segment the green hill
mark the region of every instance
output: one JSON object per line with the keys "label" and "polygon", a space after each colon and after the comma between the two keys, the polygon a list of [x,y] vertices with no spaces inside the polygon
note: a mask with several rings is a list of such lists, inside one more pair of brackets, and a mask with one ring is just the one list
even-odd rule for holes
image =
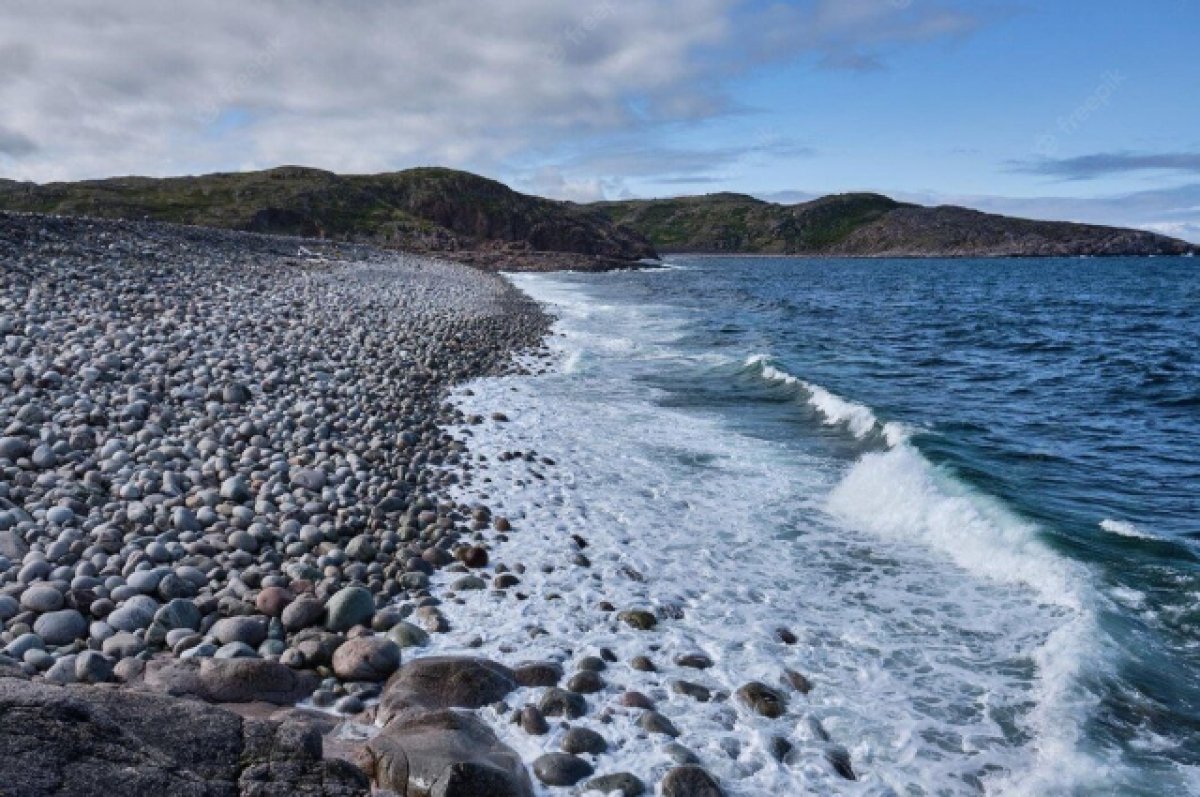
{"label": "green hill", "polygon": [[722,193],[669,199],[600,202],[590,206],[617,224],[644,235],[663,252],[784,254],[839,256],[1045,256],[1181,254],[1197,251],[1200,247],[1150,232],[1092,225],[1018,219],[949,206],[931,208],[899,202],[878,194],[860,193],[833,195],[794,205],[775,204],[740,194]]}
{"label": "green hill", "polygon": [[458,252],[483,261],[544,253],[565,253],[624,264],[656,253],[639,234],[612,225],[603,215],[579,206],[521,194],[500,183],[465,172],[441,168],[419,168],[388,174],[343,176],[310,168],[283,167],[264,171],[171,178],[128,177],[46,185],[0,181],[0,209],[109,218],[143,219],[237,230],[373,243],[419,251]]}

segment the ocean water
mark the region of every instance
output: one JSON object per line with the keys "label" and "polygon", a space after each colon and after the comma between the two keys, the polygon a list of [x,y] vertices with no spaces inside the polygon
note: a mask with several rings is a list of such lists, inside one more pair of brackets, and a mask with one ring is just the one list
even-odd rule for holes
{"label": "ocean water", "polygon": [[[446,607],[455,629],[440,646],[570,662],[607,646],[622,660],[647,652],[662,666],[660,673],[639,673],[615,663],[605,675],[614,687],[645,690],[682,731],[680,738],[734,795],[847,794],[1200,795],[1200,268],[1187,259],[874,261],[676,257],[664,269],[608,274],[512,275],[511,279],[559,317],[539,374],[476,382],[455,399],[467,412],[505,411],[512,420],[458,430],[483,459],[461,497],[485,500],[513,518],[517,531],[495,549],[496,560],[524,563],[523,600],[480,591]],[[652,783],[671,765],[663,739],[638,731],[636,717],[603,694],[590,698],[611,751],[594,759],[598,772],[630,770]],[[728,699],[701,703],[669,689],[672,678],[688,678],[727,694],[751,679],[778,684],[784,667],[806,673],[815,685],[809,696],[791,693],[787,715],[774,721],[752,715]],[[669,608],[656,633],[632,632],[595,606]],[[561,729],[533,738],[496,716],[501,735],[528,758],[558,747]],[[672,667],[676,654],[705,651],[716,665],[700,673]],[[840,779],[826,756],[837,745],[849,752],[858,780]],[[590,567],[572,566],[573,534],[585,539]],[[795,747],[782,763],[769,753],[777,735]],[[783,625],[799,638],[789,646],[774,634]],[[501,461],[511,451],[534,452],[524,459]]]}

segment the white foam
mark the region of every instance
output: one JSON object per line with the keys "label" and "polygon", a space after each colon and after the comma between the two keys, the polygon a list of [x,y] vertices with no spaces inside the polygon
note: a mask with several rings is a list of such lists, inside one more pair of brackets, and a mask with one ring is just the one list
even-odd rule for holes
{"label": "white foam", "polygon": [[[863,439],[881,426],[873,411],[865,405],[848,400],[833,393],[820,385],[804,380],[770,364],[770,355],[757,354],[746,359],[747,366],[759,368],[763,379],[784,384],[800,386],[807,393],[807,402],[823,415],[828,425],[844,424],[855,437]],[[904,431],[902,426],[896,425],[889,430],[883,427],[889,441],[903,439]]]}
{"label": "white foam", "polygon": [[[880,424],[869,408],[842,399],[813,406],[860,437],[879,430],[893,447],[846,467],[814,457],[787,440],[766,441],[737,434],[719,415],[665,406],[639,376],[703,357],[674,347],[689,318],[673,307],[646,308],[594,302],[568,279],[520,274],[513,282],[552,306],[561,319],[550,343],[563,369],[545,376],[481,381],[456,400],[467,414],[504,411],[511,422],[470,427],[470,449],[490,460],[459,498],[485,501],[515,521],[509,541],[493,546],[493,561],[524,564],[522,603],[484,590],[442,604],[454,631],[433,637],[438,650],[489,655],[508,661],[546,657],[572,662],[608,646],[624,662],[655,644],[660,673],[639,673],[617,663],[604,676],[611,684],[648,693],[683,732],[679,741],[694,750],[733,795],[958,793],[979,777],[993,794],[1084,793],[1115,772],[1081,750],[1079,730],[1092,707],[1078,674],[1105,665],[1096,640],[1085,575],[1038,543],[1036,529],[937,471],[911,446],[903,424]],[[807,672],[818,686],[807,698],[792,694],[789,715],[776,721],[749,715],[729,700],[702,704],[670,692],[670,679],[687,678],[729,693],[752,678],[776,684],[784,666]],[[616,708],[609,726],[584,720],[608,738],[613,749],[595,761],[602,772],[629,770],[653,784],[671,764],[660,742],[637,733],[634,712]],[[663,621],[652,636],[626,628],[596,606],[603,599],[621,608],[679,605],[683,618]],[[852,785],[836,777],[822,758],[823,742],[805,730],[815,718],[850,752],[862,779]],[[494,728],[527,760],[559,748],[561,728],[535,738],[497,716]],[[522,461],[499,462],[497,452],[533,449],[559,463],[533,479]],[[800,750],[797,764],[781,765],[766,752],[772,734],[787,735]],[[700,674],[672,666],[676,653],[706,651],[716,665]],[[587,538],[591,568],[573,567],[571,533]],[[811,388],[761,359],[764,377]],[[772,635],[783,624],[802,637],[796,646],[782,645]],[[1014,743],[1000,716],[1033,739]],[[592,718],[612,700],[592,697]],[[536,692],[521,692],[509,704],[536,700]]]}
{"label": "white foam", "polygon": [[1125,537],[1152,540],[1157,539],[1154,535],[1147,533],[1131,522],[1111,519],[1104,519],[1099,524],[1100,528],[1108,532]]}

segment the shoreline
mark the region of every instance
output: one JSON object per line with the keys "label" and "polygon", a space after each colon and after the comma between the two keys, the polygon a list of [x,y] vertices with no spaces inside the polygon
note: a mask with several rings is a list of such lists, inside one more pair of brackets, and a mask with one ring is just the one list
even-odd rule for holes
{"label": "shoreline", "polygon": [[[91,794],[96,783],[121,780],[121,794],[161,794],[201,783],[217,792],[358,795],[375,788],[521,797],[568,784],[631,797],[647,788],[635,773],[605,770],[602,738],[580,718],[609,716],[591,705],[612,655],[572,657],[573,640],[560,639],[564,655],[530,661],[515,638],[495,660],[473,656],[473,642],[450,656],[433,655],[452,626],[446,615],[464,590],[520,599],[521,567],[496,561],[492,549],[524,531],[481,501],[463,501],[473,468],[468,436],[450,433],[509,421],[501,412],[463,414],[449,400],[473,379],[529,373],[545,364],[551,319],[535,301],[498,275],[449,261],[360,246],[140,222],[0,214],[0,258],[5,264],[0,327],[0,748],[19,751],[0,759],[0,780],[24,794]],[[556,751],[524,759],[495,734],[511,718],[534,737],[557,721],[576,720]],[[665,795],[722,793],[692,753],[682,752],[660,784]],[[667,739],[680,733],[643,694],[618,696],[645,732]],[[658,618],[644,606],[611,612],[631,627],[651,629]],[[178,718],[174,734],[153,733],[165,712]],[[532,701],[523,708],[504,703],[517,695]]]}

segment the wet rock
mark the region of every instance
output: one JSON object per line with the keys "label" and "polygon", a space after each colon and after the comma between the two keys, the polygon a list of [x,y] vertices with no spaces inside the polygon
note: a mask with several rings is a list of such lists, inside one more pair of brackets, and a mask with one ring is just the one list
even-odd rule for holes
{"label": "wet rock", "polygon": [[847,780],[857,780],[857,776],[853,769],[850,755],[846,748],[836,745],[826,748],[825,757],[838,775]]}
{"label": "wet rock", "polygon": [[564,752],[572,754],[602,754],[608,749],[607,741],[598,732],[582,727],[571,727],[562,739],[561,746]]}
{"label": "wet rock", "polygon": [[420,712],[391,722],[364,747],[361,764],[377,786],[403,794],[428,794],[446,797],[532,797],[533,792],[527,771],[516,753],[501,743],[484,723],[473,715],[447,710]]}
{"label": "wet rock", "polygon": [[571,720],[584,716],[588,710],[585,698],[577,693],[553,687],[544,693],[538,705],[541,712],[547,716],[561,716]]}
{"label": "wet rock", "polygon": [[639,727],[651,733],[663,734],[671,737],[675,737],[679,736],[679,731],[676,727],[668,718],[656,711],[649,710],[642,713],[638,720]]}
{"label": "wet rock", "polygon": [[594,773],[593,767],[586,761],[568,753],[549,753],[541,756],[533,762],[533,771],[540,781],[551,786],[571,786]]}
{"label": "wet rock", "polygon": [[674,768],[667,773],[661,784],[661,797],[724,797],[724,793],[718,783],[706,770],[696,765],[685,765]]}
{"label": "wet rock", "polygon": [[684,680],[676,680],[672,682],[672,689],[675,693],[687,696],[701,702],[708,702],[712,696],[711,691],[706,687],[700,684]]}
{"label": "wet rock", "polygon": [[812,685],[808,678],[802,674],[792,669],[784,669],[784,678],[785,682],[802,694],[806,695],[812,690]]}
{"label": "wet rock", "polygon": [[543,735],[549,732],[549,726],[545,718],[539,709],[534,706],[526,706],[521,711],[519,717],[519,723],[524,731],[531,735]]}
{"label": "wet rock", "polygon": [[557,685],[563,677],[563,668],[555,662],[526,662],[513,669],[514,678],[521,687],[552,687]]}
{"label": "wet rock", "polygon": [[629,626],[638,630],[648,631],[653,629],[657,623],[657,619],[653,613],[643,610],[627,610],[619,613],[618,618]]}
{"label": "wet rock", "polygon": [[605,795],[618,793],[623,797],[641,797],[645,792],[645,785],[640,779],[628,772],[618,772],[593,778],[584,785],[584,790],[599,792]]}
{"label": "wet rock", "polygon": [[742,704],[761,715],[770,718],[776,718],[781,716],[787,711],[787,699],[781,692],[756,681],[745,684],[737,690],[736,695]]}
{"label": "wet rock", "polygon": [[705,654],[699,653],[691,653],[678,656],[675,660],[676,665],[683,667],[697,669],[707,669],[713,667],[713,662],[711,658]]}
{"label": "wet rock", "polygon": [[567,685],[567,689],[573,692],[584,694],[590,694],[600,691],[605,688],[605,683],[603,679],[597,672],[590,670],[584,670],[574,674],[568,681]]}
{"label": "wet rock", "polygon": [[500,701],[517,687],[513,672],[503,665],[482,658],[437,656],[431,656],[411,660],[402,666],[388,682],[378,710],[381,721],[386,722],[404,712],[417,709],[478,708]]}
{"label": "wet rock", "polygon": [[400,621],[387,631],[387,637],[397,644],[401,648],[422,647],[428,644],[429,636],[423,629],[405,621]]}

